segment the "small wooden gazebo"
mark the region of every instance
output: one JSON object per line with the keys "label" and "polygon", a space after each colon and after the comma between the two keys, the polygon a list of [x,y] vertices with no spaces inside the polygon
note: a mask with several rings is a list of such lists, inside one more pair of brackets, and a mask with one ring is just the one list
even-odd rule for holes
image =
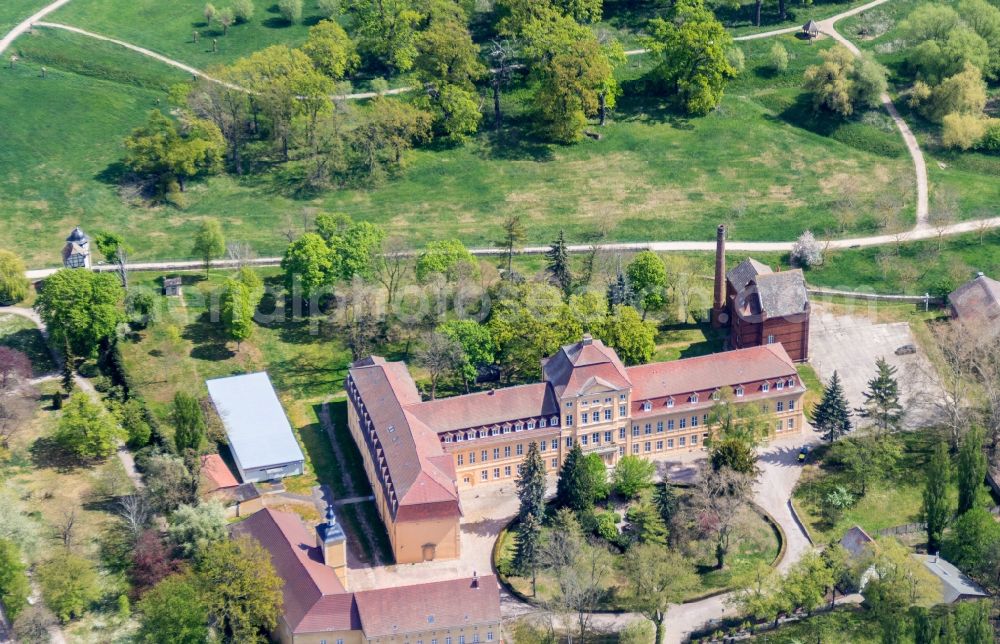
{"label": "small wooden gazebo", "polygon": [[820,32],[819,25],[813,20],[809,20],[802,28],[802,33],[805,38],[809,39],[813,39],[819,36]]}

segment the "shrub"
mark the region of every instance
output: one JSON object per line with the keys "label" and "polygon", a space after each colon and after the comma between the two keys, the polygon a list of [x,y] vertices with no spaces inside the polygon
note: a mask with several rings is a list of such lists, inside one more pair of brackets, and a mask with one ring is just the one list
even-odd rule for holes
{"label": "shrub", "polygon": [[615,543],[619,537],[619,533],[614,514],[610,512],[602,512],[596,516],[596,525],[595,534],[608,542]]}
{"label": "shrub", "polygon": [[196,506],[188,505],[181,505],[171,516],[168,531],[171,540],[185,557],[194,557],[202,552],[213,543],[220,541],[226,538],[225,513],[223,506],[218,501],[210,501]]}
{"label": "shrub", "polygon": [[980,148],[986,151],[993,152],[1000,152],[1000,119],[990,119],[984,136],[980,142]]}
{"label": "shrub", "polygon": [[340,4],[340,0],[318,0],[317,7],[321,14],[328,18],[334,18],[340,15],[341,8]]}
{"label": "shrub", "polygon": [[956,148],[964,151],[978,146],[985,136],[988,128],[988,120],[978,115],[970,114],[952,113],[944,116],[942,123],[942,146],[949,148]]}
{"label": "shrub", "polygon": [[112,418],[99,404],[92,402],[87,394],[79,392],[72,395],[65,404],[54,437],[55,441],[64,449],[78,458],[84,459],[105,458],[114,452],[121,432]]}
{"label": "shrub", "polygon": [[280,13],[285,20],[291,24],[296,24],[301,20],[303,8],[302,0],[279,0],[278,6]]}
{"label": "shrub", "polygon": [[12,541],[0,538],[0,598],[10,619],[16,618],[21,611],[27,604],[29,589],[28,581],[18,546]]}
{"label": "shrub", "polygon": [[157,299],[152,293],[142,290],[132,290],[126,295],[125,302],[125,309],[131,322],[143,328],[157,320],[158,316]]}
{"label": "shrub", "polygon": [[780,43],[776,42],[770,49],[768,53],[768,67],[777,72],[784,72],[788,69],[789,63],[789,55],[784,46]]}
{"label": "shrub", "polygon": [[822,265],[823,261],[822,247],[811,232],[807,229],[798,239],[794,245],[791,254],[793,263],[806,268]]}
{"label": "shrub", "polygon": [[253,15],[254,11],[253,0],[234,0],[232,8],[234,13],[235,18],[238,23],[244,23],[249,22]]}
{"label": "shrub", "polygon": [[745,70],[746,62],[745,54],[741,48],[734,46],[726,50],[726,57],[728,62],[733,69],[736,70],[737,74],[741,74]]}
{"label": "shrub", "polygon": [[24,609],[14,622],[13,629],[15,640],[28,644],[34,644],[50,641],[48,629],[56,623],[55,617],[49,609],[39,603]]}
{"label": "shrub", "polygon": [[87,559],[68,552],[62,552],[49,561],[39,566],[37,576],[46,603],[63,622],[82,616],[90,606],[100,598],[100,592],[97,573],[92,563]]}

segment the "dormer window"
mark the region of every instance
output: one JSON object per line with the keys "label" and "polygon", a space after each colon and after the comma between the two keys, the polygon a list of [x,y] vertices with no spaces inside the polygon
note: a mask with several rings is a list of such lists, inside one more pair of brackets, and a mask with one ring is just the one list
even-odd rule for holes
{"label": "dormer window", "polygon": [[558,425],[558,418],[557,416],[553,416],[550,420],[550,426],[554,426],[553,427]]}
{"label": "dormer window", "polygon": [[689,396],[689,402],[693,404],[699,402],[699,397],[697,393],[694,393]]}
{"label": "dormer window", "polygon": [[452,441],[452,436],[450,435],[446,435],[444,438],[444,442],[447,443],[451,443]]}
{"label": "dormer window", "polygon": [[651,411],[652,409],[652,403],[649,401],[644,401],[642,405],[642,410],[646,412]]}
{"label": "dormer window", "polygon": [[792,388],[796,386],[796,382],[794,378],[789,378],[787,381],[787,387]]}
{"label": "dormer window", "polygon": [[503,434],[507,434],[510,433],[511,429],[511,426],[509,425],[505,425],[503,428]]}
{"label": "dormer window", "polygon": [[674,406],[674,400],[671,396],[669,399],[668,397],[666,404],[667,408],[673,408]]}
{"label": "dormer window", "polygon": [[519,422],[514,427],[514,431],[518,432],[523,430],[523,424]]}
{"label": "dormer window", "polygon": [[770,383],[768,382],[764,382],[761,386],[761,391],[764,392],[768,392],[770,389]]}
{"label": "dormer window", "polygon": [[717,388],[712,394],[712,399],[716,401],[720,400],[720,396],[721,396],[720,392]]}
{"label": "dormer window", "polygon": [[535,428],[535,420],[531,420],[527,422],[527,430],[531,430]]}
{"label": "dormer window", "polygon": [[538,423],[539,428],[545,428],[547,424],[547,422],[545,418],[541,418]]}
{"label": "dormer window", "polygon": [[465,440],[465,435],[462,433],[460,433],[456,435],[456,441],[460,442]]}
{"label": "dormer window", "polygon": [[475,438],[475,436],[474,432],[470,431],[469,431],[466,436],[467,440],[471,440]]}
{"label": "dormer window", "polygon": [[487,436],[487,434],[486,430],[480,430],[476,433],[478,438],[483,438]]}
{"label": "dormer window", "polygon": [[735,396],[738,397],[743,397],[745,392],[745,391],[742,385],[740,385],[735,388]]}
{"label": "dormer window", "polygon": [[780,380],[776,382],[776,390],[783,390],[784,386],[784,381]]}

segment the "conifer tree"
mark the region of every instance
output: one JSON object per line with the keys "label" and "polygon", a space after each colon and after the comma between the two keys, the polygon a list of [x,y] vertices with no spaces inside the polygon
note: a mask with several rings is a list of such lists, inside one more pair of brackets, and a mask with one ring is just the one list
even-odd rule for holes
{"label": "conifer tree", "polygon": [[667,544],[668,529],[660,513],[650,503],[641,503],[628,510],[627,518],[631,525],[631,531],[634,539],[640,543],[650,543],[663,546]]}
{"label": "conifer tree", "polygon": [[679,503],[675,488],[665,479],[659,483],[655,487],[653,498],[653,502],[665,524],[669,525],[678,508]]}
{"label": "conifer tree", "polygon": [[594,495],[592,477],[588,471],[584,455],[579,443],[575,443],[569,452],[560,471],[557,487],[556,501],[559,506],[570,508],[577,513],[590,509],[593,505]]}
{"label": "conifer tree", "polygon": [[852,413],[848,406],[838,373],[835,371],[829,383],[824,389],[823,397],[820,403],[813,409],[813,425],[823,433],[823,438],[831,442],[851,431],[851,419]]}
{"label": "conifer tree", "polygon": [[545,511],[544,499],[545,487],[545,468],[536,442],[531,442],[528,448],[528,452],[522,464],[516,483],[520,504],[519,513],[519,522],[514,563],[515,568],[522,573],[531,573],[533,594],[537,568],[537,557],[540,544],[542,523]]}
{"label": "conifer tree", "polygon": [[547,260],[547,271],[554,282],[561,289],[565,296],[569,296],[572,288],[572,276],[567,248],[564,236],[564,231],[560,230],[558,238],[552,242],[549,250],[546,254]]}
{"label": "conifer tree", "polygon": [[904,413],[900,400],[899,386],[895,376],[897,368],[889,365],[884,358],[879,358],[876,363],[878,372],[875,378],[868,381],[868,388],[863,394],[865,401],[862,406],[856,410],[860,417],[869,419],[877,429],[879,434],[895,431],[900,429]]}
{"label": "conifer tree", "polygon": [[608,305],[609,310],[614,310],[615,307],[626,305],[631,306],[634,299],[634,295],[631,286],[620,267],[615,281],[609,284],[607,293]]}
{"label": "conifer tree", "polygon": [[72,394],[75,385],[74,376],[74,369],[73,365],[75,358],[72,353],[67,339],[64,348],[64,358],[62,366],[61,383],[63,391],[67,395]]}
{"label": "conifer tree", "polygon": [[986,457],[982,448],[984,440],[982,428],[973,427],[966,435],[961,445],[958,457],[958,514],[961,515],[975,507],[978,498],[985,479],[987,467]]}
{"label": "conifer tree", "polygon": [[926,525],[928,552],[935,553],[940,549],[943,532],[951,516],[952,509],[948,494],[948,488],[950,480],[950,462],[946,445],[942,442],[937,445],[927,466],[927,479],[923,497],[923,519]]}
{"label": "conifer tree", "polygon": [[206,428],[204,418],[198,400],[194,397],[186,393],[179,391],[174,396],[171,418],[175,428],[175,446],[179,452],[188,449],[198,449],[204,439]]}

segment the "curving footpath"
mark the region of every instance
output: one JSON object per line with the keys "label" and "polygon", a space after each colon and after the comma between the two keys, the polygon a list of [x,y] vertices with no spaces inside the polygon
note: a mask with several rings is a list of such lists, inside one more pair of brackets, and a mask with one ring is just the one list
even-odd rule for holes
{"label": "curving footpath", "polygon": [[40,20],[46,16],[69,2],[71,0],[57,0],[41,9],[31,16],[17,25],[0,40],[0,55],[22,34],[31,29],[32,24]]}

